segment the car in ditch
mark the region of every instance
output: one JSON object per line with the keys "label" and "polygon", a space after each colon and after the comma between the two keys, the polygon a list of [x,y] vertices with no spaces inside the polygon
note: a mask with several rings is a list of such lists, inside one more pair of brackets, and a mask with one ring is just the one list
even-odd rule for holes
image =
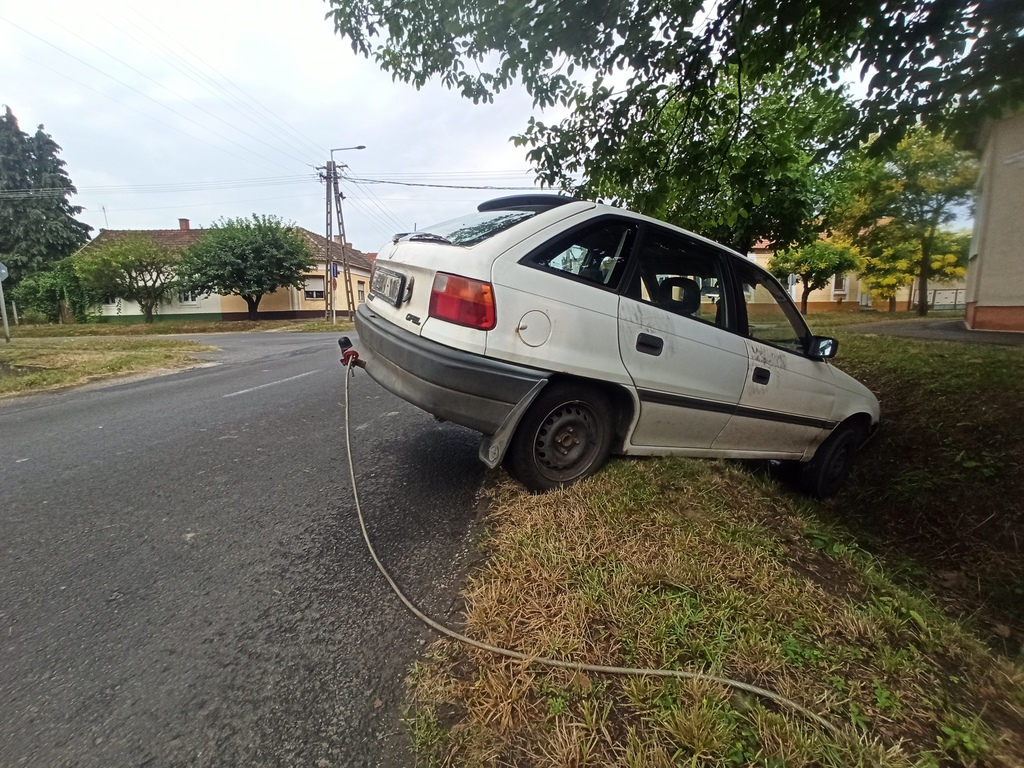
{"label": "car in ditch", "polygon": [[839,348],[835,339],[813,335],[783,285],[747,257],[678,227],[623,209],[563,196],[531,193],[487,201],[465,216],[394,237],[377,255],[366,301],[356,312],[356,328],[367,373],[386,389],[433,415],[481,432],[480,458],[489,468],[501,465],[530,490],[543,491],[567,485],[595,473],[612,454],[632,456],[672,455],[767,460],[788,464],[807,493],[821,498],[835,494],[847,477],[857,452],[879,426],[880,408],[872,392],[829,362]]}

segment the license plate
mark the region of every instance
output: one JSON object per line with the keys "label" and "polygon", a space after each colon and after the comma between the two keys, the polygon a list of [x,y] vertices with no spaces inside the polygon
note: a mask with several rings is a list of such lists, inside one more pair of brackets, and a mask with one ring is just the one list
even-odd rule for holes
{"label": "license plate", "polygon": [[376,267],[371,285],[371,292],[396,307],[401,304],[405,282],[405,276],[380,267]]}

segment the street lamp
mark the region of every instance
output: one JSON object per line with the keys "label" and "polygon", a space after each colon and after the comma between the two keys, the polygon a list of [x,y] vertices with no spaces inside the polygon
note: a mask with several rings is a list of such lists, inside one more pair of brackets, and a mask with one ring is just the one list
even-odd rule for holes
{"label": "street lamp", "polygon": [[334,160],[334,152],[366,149],[365,145],[329,149],[331,158],[327,165],[326,171],[327,189],[327,230],[328,248],[325,281],[325,299],[330,298],[324,303],[330,307],[330,315],[332,323],[336,322],[336,308],[335,279],[334,275],[335,263],[333,255],[333,240],[330,233],[331,227],[331,194],[333,188],[337,213],[342,252],[342,262],[344,267],[342,279],[345,283],[346,296],[349,312],[354,312],[354,308],[351,286],[351,276],[348,269],[348,261],[345,254],[346,239],[342,209],[342,203],[343,197],[339,189],[337,166]]}

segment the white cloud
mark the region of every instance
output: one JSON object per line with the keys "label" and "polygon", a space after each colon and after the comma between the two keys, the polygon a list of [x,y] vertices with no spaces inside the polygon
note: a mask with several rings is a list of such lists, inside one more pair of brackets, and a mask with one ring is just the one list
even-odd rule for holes
{"label": "white cloud", "polygon": [[[144,6],[124,0],[58,2],[19,3],[0,12],[0,68],[3,74],[2,98],[29,133],[41,122],[62,147],[69,174],[81,193],[72,201],[87,208],[81,218],[95,228],[175,228],[179,217],[189,218],[195,226],[207,226],[221,216],[244,216],[253,212],[275,214],[318,232],[324,229],[324,188],[316,180],[314,167],[327,161],[329,148],[366,144],[367,150],[334,153],[355,175],[422,174],[412,181],[527,187],[532,180],[522,149],[512,147],[508,137],[522,130],[533,111],[529,97],[521,90],[500,95],[493,105],[475,105],[433,83],[421,91],[392,80],[372,63],[356,56],[324,17],[327,6],[314,0],[225,0]],[[361,250],[375,250],[393,231],[452,217],[501,192],[388,186],[346,187],[346,226],[350,240]],[[209,188],[211,181],[281,178],[279,186],[253,184],[224,189]],[[173,190],[170,185],[189,183],[189,190]]]}

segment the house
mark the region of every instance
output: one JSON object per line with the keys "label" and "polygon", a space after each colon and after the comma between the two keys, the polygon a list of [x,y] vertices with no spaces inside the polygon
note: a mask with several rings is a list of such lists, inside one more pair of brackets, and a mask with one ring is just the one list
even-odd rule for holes
{"label": "house", "polygon": [[1024,111],[1011,116],[985,122],[980,135],[981,158],[975,219],[967,278],[967,306],[965,322],[969,329],[1024,332]]}
{"label": "house", "polygon": [[[826,288],[811,291],[808,297],[807,312],[860,311],[868,310],[889,311],[888,300],[874,298],[866,286],[862,284],[857,273],[853,272],[843,275],[834,275]],[[930,283],[927,300],[931,309],[962,309],[966,300],[966,289],[962,280],[948,284]],[[917,306],[917,281],[897,290],[896,305],[899,310],[906,310]],[[766,270],[773,253],[767,241],[759,241],[748,256]],[[790,288],[790,294],[799,305],[803,285],[798,282]]]}
{"label": "house", "polygon": [[[328,288],[328,258],[338,261],[338,278],[331,277],[329,289],[334,291],[335,306],[339,314],[346,314],[349,310],[341,277],[341,245],[302,227],[295,227],[296,231],[305,238],[316,261],[314,269],[305,275],[305,284],[302,289],[286,288],[265,295],[258,306],[260,319],[298,319],[323,317],[326,309],[325,293]],[[246,302],[239,296],[205,295],[181,292],[156,310],[159,319],[185,319],[201,321],[248,319]],[[199,240],[204,230],[191,228],[189,219],[181,218],[177,230],[103,230],[84,248],[90,248],[129,233],[146,235],[158,244],[181,252]],[[372,262],[366,255],[346,243],[345,250],[349,262],[353,297],[357,305],[366,299]],[[141,311],[136,303],[109,296],[100,307],[100,321],[135,321],[141,317]]]}

